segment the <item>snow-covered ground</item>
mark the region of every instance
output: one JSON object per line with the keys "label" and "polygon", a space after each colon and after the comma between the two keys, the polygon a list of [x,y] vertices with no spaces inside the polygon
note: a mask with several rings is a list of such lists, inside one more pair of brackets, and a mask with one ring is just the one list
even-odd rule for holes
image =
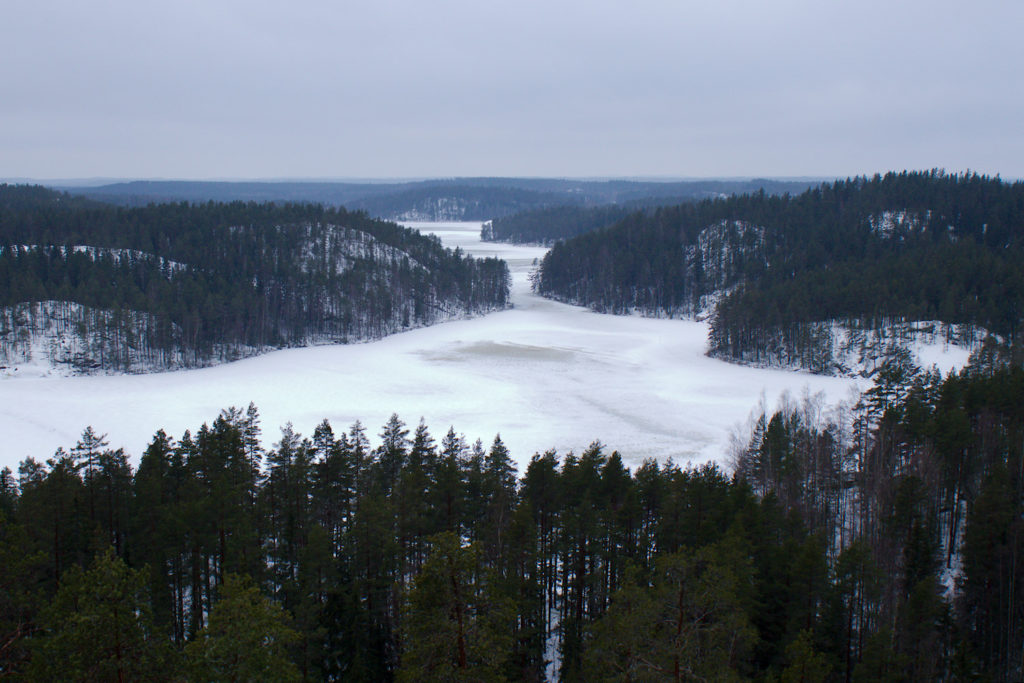
{"label": "snow-covered ground", "polygon": [[706,323],[602,315],[532,296],[527,278],[533,263],[546,249],[479,242],[480,223],[416,224],[411,226],[437,233],[445,244],[478,256],[499,256],[509,262],[514,278],[513,310],[414,330],[371,343],[284,350],[212,368],[131,376],[19,377],[0,380],[0,465],[14,468],[27,454],[44,461],[59,447],[71,448],[87,425],[107,434],[111,447],[123,447],[136,461],[158,428],[175,437],[214,419],[223,407],[256,404],[261,412],[264,442],[269,447],[278,440],[280,426],[289,421],[305,436],[325,417],[338,432],[358,419],[375,435],[393,411],[413,428],[422,416],[438,441],[452,425],[470,441],[481,437],[487,445],[499,432],[522,469],[533,453],[551,448],[580,451],[597,438],[622,454],[628,465],[637,465],[644,457],[673,458],[678,462],[722,460],[735,427],[744,422],[763,394],[770,409],[783,393],[824,392],[829,403],[849,398],[854,380],[738,366],[705,357]]}

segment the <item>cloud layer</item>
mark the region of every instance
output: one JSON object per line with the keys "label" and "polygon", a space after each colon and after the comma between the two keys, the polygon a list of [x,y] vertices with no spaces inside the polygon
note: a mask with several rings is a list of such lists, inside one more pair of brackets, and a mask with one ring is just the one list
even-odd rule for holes
{"label": "cloud layer", "polygon": [[907,168],[971,169],[1011,177],[1024,176],[1024,46],[1015,33],[1024,25],[1024,4],[1015,2],[816,3],[792,0],[761,3],[739,0],[697,3],[677,0],[518,2],[368,0],[275,2],[182,0],[148,3],[109,0],[92,3],[41,0],[7,7],[0,28],[0,177],[398,177],[468,175],[664,175],[669,176],[842,175]]}

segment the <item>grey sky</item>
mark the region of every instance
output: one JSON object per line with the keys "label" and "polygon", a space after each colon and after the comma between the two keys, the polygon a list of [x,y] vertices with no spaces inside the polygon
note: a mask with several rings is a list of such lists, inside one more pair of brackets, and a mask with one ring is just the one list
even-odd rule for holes
{"label": "grey sky", "polygon": [[536,1],[532,0],[297,0],[273,3],[261,0],[81,1],[14,0],[4,8],[0,32],[0,177],[381,177],[511,175],[628,176],[848,175],[895,169],[938,167],[1024,177],[1024,2],[867,1],[729,0]]}

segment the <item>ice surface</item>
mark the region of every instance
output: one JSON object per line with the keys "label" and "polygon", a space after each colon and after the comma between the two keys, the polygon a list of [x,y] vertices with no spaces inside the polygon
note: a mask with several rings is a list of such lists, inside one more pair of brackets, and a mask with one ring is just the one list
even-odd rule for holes
{"label": "ice surface", "polygon": [[414,330],[369,343],[284,350],[211,368],[132,376],[19,377],[0,380],[0,465],[14,468],[28,454],[43,461],[59,447],[71,448],[87,425],[107,434],[111,447],[124,447],[135,462],[158,428],[175,437],[214,419],[222,408],[255,402],[261,412],[264,442],[269,447],[279,439],[279,427],[289,421],[307,437],[319,421],[327,417],[338,432],[358,419],[375,435],[393,411],[412,426],[423,417],[438,441],[451,425],[471,441],[479,437],[488,445],[498,432],[522,468],[533,453],[551,448],[580,451],[595,439],[620,452],[628,465],[635,466],[645,457],[672,458],[681,463],[724,459],[730,435],[765,395],[770,409],[782,393],[824,392],[829,403],[848,398],[856,381],[735,365],[704,357],[707,324],[687,321],[604,315],[533,296],[527,279],[534,260],[543,256],[545,248],[479,242],[480,223],[409,224],[438,235],[444,243],[476,256],[497,256],[508,260],[514,277],[513,310]]}

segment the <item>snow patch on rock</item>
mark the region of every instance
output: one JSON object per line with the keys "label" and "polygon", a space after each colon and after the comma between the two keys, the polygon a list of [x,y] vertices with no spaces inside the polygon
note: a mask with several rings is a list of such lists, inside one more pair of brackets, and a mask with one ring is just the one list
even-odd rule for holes
{"label": "snow patch on rock", "polygon": [[870,377],[893,353],[894,349],[901,348],[908,351],[916,364],[923,369],[935,367],[944,375],[966,366],[971,352],[979,347],[988,334],[986,330],[972,326],[946,324],[940,321],[914,321],[894,324],[877,330],[860,329],[838,323],[831,323],[834,375]]}
{"label": "snow patch on rock", "polygon": [[331,225],[316,227],[321,231],[319,235],[314,234],[314,225],[305,225],[306,237],[301,258],[302,267],[306,273],[324,267],[336,274],[340,274],[351,268],[357,260],[372,260],[378,262],[404,263],[413,268],[428,269],[405,251],[382,242],[369,233],[341,226]]}
{"label": "snow patch on rock", "polygon": [[[173,351],[153,349],[147,342],[148,335],[155,334],[181,335],[174,326],[163,330],[154,316],[138,311],[98,309],[67,301],[43,301],[22,303],[0,309],[0,377],[63,377],[86,374],[130,374],[194,367],[198,364],[178,347]],[[229,351],[222,348],[220,355],[239,358],[255,354],[255,349],[240,348]],[[122,338],[125,318],[129,321],[129,338]]]}
{"label": "snow patch on rock", "polygon": [[900,210],[887,210],[868,218],[871,230],[876,235],[888,239],[901,234],[924,231],[931,216],[930,210],[923,215],[906,209]]}
{"label": "snow patch on rock", "polygon": [[764,258],[765,228],[740,220],[722,220],[705,228],[699,233],[696,243],[686,247],[686,256],[688,263],[688,271],[692,274],[698,271],[702,274],[704,288],[712,288],[717,291],[711,295],[713,302],[718,300],[720,291],[735,285],[742,273],[745,263],[752,258]]}
{"label": "snow patch on rock", "polygon": [[[109,248],[86,245],[74,245],[69,248],[72,253],[85,254],[93,260],[108,258],[118,264],[125,263],[130,264],[155,261],[163,272],[177,272],[189,268],[188,264],[163,258],[145,251],[117,248]],[[67,257],[69,249],[65,246],[51,246],[32,244],[30,245],[14,245],[13,248],[25,252],[46,249],[57,249],[62,257]],[[4,253],[5,247],[0,246],[0,254]]]}
{"label": "snow patch on rock", "polygon": [[395,220],[415,222],[422,221],[433,221],[437,222],[460,221],[467,215],[470,203],[463,199],[456,197],[433,197],[419,203],[413,208],[395,215]]}

